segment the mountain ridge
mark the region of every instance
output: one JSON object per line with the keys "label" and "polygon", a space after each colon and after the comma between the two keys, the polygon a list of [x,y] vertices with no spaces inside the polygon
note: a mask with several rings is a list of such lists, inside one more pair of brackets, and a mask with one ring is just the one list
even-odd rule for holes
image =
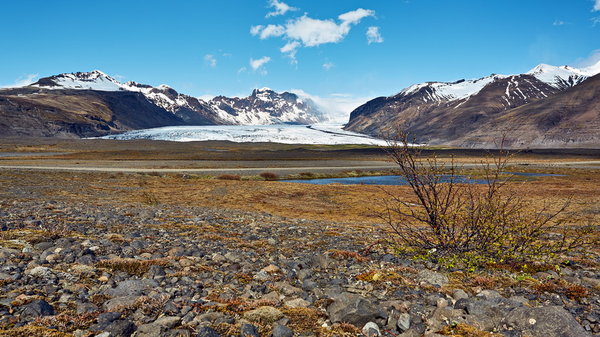
{"label": "mountain ridge", "polygon": [[[400,129],[407,131],[420,142],[434,145],[481,146],[489,146],[494,144],[484,134],[479,135],[487,140],[485,144],[467,139],[481,127],[496,120],[510,110],[532,103],[545,100],[569,89],[576,88],[594,76],[593,66],[582,70],[566,66],[557,67],[541,64],[524,74],[510,75],[492,75],[473,80],[461,80],[453,82],[426,82],[410,86],[402,90],[396,95],[376,98],[364,104],[351,112],[349,121],[345,130],[383,136],[388,135]],[[501,138],[494,130],[487,130]],[[557,144],[552,140],[548,140],[548,144]],[[545,144],[536,142],[538,147]],[[551,110],[551,106],[546,106],[546,110]]]}
{"label": "mountain ridge", "polygon": [[102,71],[94,70],[90,72],[65,73],[42,78],[36,82],[23,87],[0,89],[0,134],[4,136],[77,137],[102,136],[142,128],[185,125],[273,124],[286,123],[307,124],[323,121],[326,117],[312,101],[288,92],[278,93],[272,90],[255,89],[250,96],[239,98],[217,97],[207,102],[201,99],[180,93],[168,85],[152,86],[131,81],[122,83]]}
{"label": "mountain ridge", "polygon": [[[106,91],[127,91],[140,92],[156,105],[175,114],[187,123],[206,124],[272,124],[289,122],[302,124],[323,121],[324,117],[323,113],[319,111],[315,103],[307,99],[302,99],[292,93],[286,92],[278,93],[268,88],[254,89],[251,95],[245,98],[218,96],[208,101],[177,92],[176,90],[167,85],[163,84],[156,87],[131,81],[124,83],[118,81],[100,70],[88,72],[65,73],[43,78],[29,86],[52,90],[61,89]],[[261,97],[262,104],[256,104],[256,93],[268,93]],[[225,109],[220,107],[227,105]]]}

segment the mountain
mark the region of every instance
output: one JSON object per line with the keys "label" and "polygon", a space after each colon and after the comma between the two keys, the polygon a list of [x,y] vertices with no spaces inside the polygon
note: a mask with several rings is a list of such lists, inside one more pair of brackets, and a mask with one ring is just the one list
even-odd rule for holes
{"label": "mountain", "polygon": [[33,87],[0,90],[0,135],[7,137],[59,137],[63,138],[88,137],[117,133],[129,130],[151,128],[160,126],[177,125],[184,125],[183,121],[171,113],[149,102],[145,96],[138,92],[120,91],[65,90],[43,90]]}
{"label": "mountain", "polygon": [[501,115],[481,125],[476,131],[462,137],[456,144],[471,147],[479,147],[489,144],[502,137],[502,133],[506,133],[508,144],[514,147],[564,147],[568,146],[591,147],[600,147],[600,73],[575,86],[567,89],[545,99],[536,101],[507,111]]}
{"label": "mountain", "polygon": [[[521,107],[525,108],[538,101],[545,101],[565,91],[577,88],[595,73],[588,69],[578,69],[567,66],[557,67],[542,64],[524,74],[514,75],[492,75],[474,80],[461,80],[454,82],[429,82],[413,85],[390,97],[379,97],[368,102],[354,110],[345,129],[351,131],[383,136],[389,135],[400,129],[406,131],[419,142],[431,144],[448,144],[462,146],[488,146],[494,143],[486,136],[487,141],[478,142],[471,137],[485,126],[489,126],[512,110]],[[505,130],[510,130],[511,119],[506,119],[502,124]],[[561,142],[547,139],[545,143],[556,145]],[[498,129],[491,129],[488,133]],[[500,135],[494,131],[495,136]]]}
{"label": "mountain", "polygon": [[302,99],[295,94],[287,92],[278,93],[268,88],[263,88],[259,89],[255,89],[250,96],[243,98],[218,96],[214,98],[209,102],[212,108],[218,112],[219,117],[233,124],[251,125],[256,124],[293,123],[302,124],[313,124],[324,120],[325,116],[318,109],[314,102],[309,99]]}
{"label": "mountain", "polygon": [[0,134],[12,136],[32,135],[37,136],[77,136],[81,137],[98,136],[143,128],[183,125],[269,124],[286,123],[308,124],[323,121],[324,116],[312,101],[300,98],[294,94],[286,92],[278,93],[269,89],[255,89],[250,97],[242,98],[231,98],[219,96],[208,102],[201,99],[180,93],[165,84],[155,87],[135,82],[122,83],[110,76],[98,70],[88,72],[67,73],[43,78],[29,86],[0,90]]}

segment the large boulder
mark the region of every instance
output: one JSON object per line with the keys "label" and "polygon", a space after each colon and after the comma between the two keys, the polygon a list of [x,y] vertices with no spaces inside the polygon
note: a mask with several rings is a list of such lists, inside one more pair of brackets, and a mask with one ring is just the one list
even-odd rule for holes
{"label": "large boulder", "polygon": [[35,300],[23,306],[21,310],[20,318],[27,321],[41,317],[54,315],[54,309],[50,304],[43,300]]}
{"label": "large boulder", "polygon": [[113,297],[128,296],[138,296],[151,289],[158,287],[158,283],[156,281],[149,279],[143,279],[139,280],[126,280],[118,283],[116,287],[106,291],[106,294]]}
{"label": "large boulder", "polygon": [[334,298],[334,302],[327,307],[327,312],[332,323],[344,322],[353,324],[353,325],[362,327],[367,323],[375,320],[379,318],[383,319],[387,318],[387,314],[382,307],[369,299],[356,294],[348,293],[342,293],[342,294]]}
{"label": "large boulder", "polygon": [[562,307],[558,306],[534,308],[520,307],[513,310],[506,316],[504,323],[510,328],[521,331],[523,335],[534,337],[582,337],[591,336],[573,317],[569,312]]}

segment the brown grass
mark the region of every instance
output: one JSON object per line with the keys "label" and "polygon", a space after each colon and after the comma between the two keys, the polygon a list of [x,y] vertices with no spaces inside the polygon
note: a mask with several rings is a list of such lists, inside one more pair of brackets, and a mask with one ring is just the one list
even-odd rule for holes
{"label": "brown grass", "polygon": [[57,330],[48,328],[30,325],[6,330],[0,330],[0,336],[3,337],[72,337],[73,335],[69,333],[64,333]]}
{"label": "brown grass", "polygon": [[456,325],[450,326],[445,326],[442,330],[438,331],[439,334],[447,336],[458,337],[498,337],[502,336],[502,335],[484,331],[478,329],[468,324],[461,323]]}
{"label": "brown grass", "polygon": [[224,180],[237,180],[237,181],[241,180],[241,176],[240,175],[230,174],[222,174],[217,177],[217,179]]}
{"label": "brown grass", "polygon": [[266,180],[270,181],[272,180],[276,180],[278,177],[278,175],[272,172],[263,172],[259,174],[259,176]]}
{"label": "brown grass", "polygon": [[541,293],[546,292],[560,294],[564,295],[573,300],[579,300],[588,296],[588,290],[584,287],[580,285],[574,284],[561,279],[556,280],[549,280],[538,284],[533,287],[535,290]]}
{"label": "brown grass", "polygon": [[363,262],[368,261],[368,258],[362,256],[357,252],[342,250],[341,250],[334,249],[329,251],[332,258],[340,260],[347,259],[353,259],[357,261],[358,262]]}

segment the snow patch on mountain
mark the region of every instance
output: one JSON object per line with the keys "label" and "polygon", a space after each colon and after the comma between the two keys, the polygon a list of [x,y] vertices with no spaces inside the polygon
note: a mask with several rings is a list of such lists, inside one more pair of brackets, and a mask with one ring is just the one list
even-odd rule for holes
{"label": "snow patch on mountain", "polygon": [[54,89],[66,89],[87,90],[110,91],[117,91],[124,90],[121,83],[99,70],[94,70],[90,72],[67,73],[45,78],[46,81],[39,81],[31,85],[33,86]]}
{"label": "snow patch on mountain", "polygon": [[552,86],[559,89],[565,89],[576,85],[582,82],[591,75],[585,71],[565,65],[558,67],[545,64],[541,64],[528,71],[526,74],[534,76],[539,80]]}
{"label": "snow patch on mountain", "polygon": [[492,75],[483,78],[472,80],[461,80],[454,82],[427,82],[413,85],[401,91],[399,95],[407,96],[418,92],[424,88],[430,88],[430,90],[425,97],[425,100],[429,102],[435,102],[457,100],[466,98],[477,93],[487,85],[500,78],[504,78],[507,76],[501,75]]}

